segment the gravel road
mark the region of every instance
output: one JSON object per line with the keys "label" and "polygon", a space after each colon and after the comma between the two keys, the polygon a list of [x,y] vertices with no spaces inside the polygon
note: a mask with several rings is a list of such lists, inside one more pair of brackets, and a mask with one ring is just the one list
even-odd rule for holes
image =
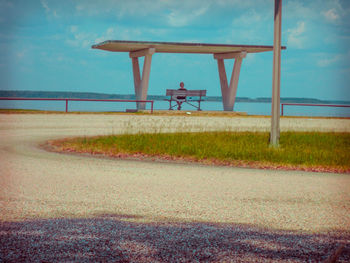
{"label": "gravel road", "polygon": [[[346,174],[312,173],[297,171],[279,171],[207,166],[192,164],[166,163],[95,158],[88,156],[71,155],[48,152],[40,147],[46,140],[75,136],[104,135],[123,132],[188,130],[193,131],[218,130],[256,130],[269,131],[270,118],[236,117],[232,118],[220,117],[117,115],[83,114],[0,114],[0,262],[38,261],[45,262],[93,262],[97,261],[132,262],[307,262],[319,262],[327,259],[340,246],[344,246],[339,255],[339,262],[350,262],[350,176]],[[280,130],[313,130],[343,132],[350,132],[350,119],[282,118]]]}

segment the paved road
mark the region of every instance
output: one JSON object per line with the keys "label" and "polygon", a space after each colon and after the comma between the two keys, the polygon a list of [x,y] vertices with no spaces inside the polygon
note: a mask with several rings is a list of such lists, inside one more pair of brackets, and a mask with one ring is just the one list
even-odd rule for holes
{"label": "paved road", "polygon": [[[269,130],[269,119],[245,117],[227,118],[176,117],[153,116],[49,114],[20,114],[10,115],[0,114],[0,121],[0,233],[3,257],[10,260],[17,259],[18,254],[36,258],[33,243],[38,242],[37,249],[45,250],[47,244],[53,245],[37,259],[53,261],[67,260],[72,261],[95,260],[105,255],[107,260],[117,257],[126,261],[177,261],[181,256],[183,260],[220,261],[240,259],[244,262],[268,260],[302,262],[307,258],[324,259],[341,243],[348,242],[350,226],[350,176],[345,174],[335,174],[247,169],[181,164],[104,159],[48,152],[39,146],[47,140],[72,136],[85,136],[147,130],[211,130],[215,129],[248,130]],[[281,119],[281,130],[315,130],[350,131],[350,120],[289,119]],[[82,256],[73,249],[74,245],[81,249],[91,248]],[[343,259],[350,250],[346,246]],[[89,245],[84,244],[81,240],[88,240]]]}

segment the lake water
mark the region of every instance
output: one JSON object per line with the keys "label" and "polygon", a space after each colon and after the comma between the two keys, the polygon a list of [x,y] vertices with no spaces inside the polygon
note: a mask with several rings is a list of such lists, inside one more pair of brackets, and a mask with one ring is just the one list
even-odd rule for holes
{"label": "lake water", "polygon": [[[345,108],[310,106],[288,106],[284,106],[284,116],[318,116],[341,117],[350,117],[350,107]],[[70,112],[75,111],[81,111],[92,112],[96,111],[121,112],[125,112],[126,109],[135,109],[136,107],[135,102],[93,102],[69,101],[69,104],[68,108]],[[65,101],[0,101],[0,108],[5,109],[29,109],[42,110],[61,111],[65,111]],[[271,115],[271,103],[236,102],[234,110],[240,112],[245,112],[250,115]],[[209,101],[200,103],[202,110],[213,111],[219,111],[223,110],[222,102],[207,102]],[[169,103],[166,101],[154,101],[154,110],[164,110],[169,108]],[[183,104],[182,110],[195,110],[195,108],[187,104]],[[147,103],[145,108],[150,109],[150,103]]]}

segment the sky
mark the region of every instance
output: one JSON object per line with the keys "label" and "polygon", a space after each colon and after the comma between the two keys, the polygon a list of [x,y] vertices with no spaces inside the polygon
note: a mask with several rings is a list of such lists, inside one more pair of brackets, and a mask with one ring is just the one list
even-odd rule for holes
{"label": "sky", "polygon": [[[27,90],[89,92],[117,94],[134,94],[131,58],[125,53],[118,53],[92,49],[92,45],[107,40],[120,40],[186,42],[228,44],[273,45],[273,22],[274,0],[177,0],[70,0],[0,0],[0,90]],[[281,81],[281,97],[301,97],[336,100],[350,100],[350,0],[283,0],[282,9],[282,44],[288,48],[282,52]],[[174,54],[164,54],[156,53],[153,57],[148,94],[157,95],[164,95],[167,88],[179,88],[179,83],[183,80],[187,89],[207,89],[207,96],[220,96],[221,92],[217,64],[212,55]],[[272,97],[272,52],[248,54],[243,61],[238,87],[237,96],[254,98],[261,97]],[[225,60],[229,80],[232,70],[233,60]]]}

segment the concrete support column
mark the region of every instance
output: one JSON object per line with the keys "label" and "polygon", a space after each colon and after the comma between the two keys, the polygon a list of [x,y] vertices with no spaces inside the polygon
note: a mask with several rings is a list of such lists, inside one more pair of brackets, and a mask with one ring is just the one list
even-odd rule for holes
{"label": "concrete support column", "polygon": [[219,74],[221,90],[223,103],[224,111],[228,111],[230,110],[226,107],[228,103],[227,104],[228,92],[228,84],[226,72],[225,68],[224,61],[223,59],[217,59]]}
{"label": "concrete support column", "polygon": [[[152,54],[145,55],[143,67],[142,78],[140,87],[140,100],[147,100],[147,95],[149,82],[150,72],[151,68]],[[138,110],[139,109],[144,110],[145,108],[145,104],[147,103],[140,103]]]}
{"label": "concrete support column", "polygon": [[[134,80],[135,96],[136,100],[140,100],[141,96],[141,77],[139,67],[139,62],[138,57],[133,57],[132,60],[132,64]],[[139,103],[137,103],[137,110],[139,107]]]}
{"label": "concrete support column", "polygon": [[[133,74],[134,78],[135,96],[137,100],[147,100],[147,95],[151,66],[152,56],[155,52],[155,48],[150,48],[148,49],[132,52],[131,51],[129,55],[132,60]],[[141,77],[140,73],[139,61],[138,58],[142,56],[144,56],[144,61],[142,75]],[[142,102],[144,103],[137,103],[137,109],[140,110],[144,110],[146,105],[146,103]]]}
{"label": "concrete support column", "polygon": [[[233,111],[237,92],[238,83],[242,61],[246,56],[246,52],[232,52],[234,53],[214,54],[214,58],[217,59],[218,67],[220,82],[221,89],[223,101],[223,105],[224,111]],[[226,72],[224,63],[224,59],[231,59],[234,58],[235,60],[229,86],[228,84]]]}

